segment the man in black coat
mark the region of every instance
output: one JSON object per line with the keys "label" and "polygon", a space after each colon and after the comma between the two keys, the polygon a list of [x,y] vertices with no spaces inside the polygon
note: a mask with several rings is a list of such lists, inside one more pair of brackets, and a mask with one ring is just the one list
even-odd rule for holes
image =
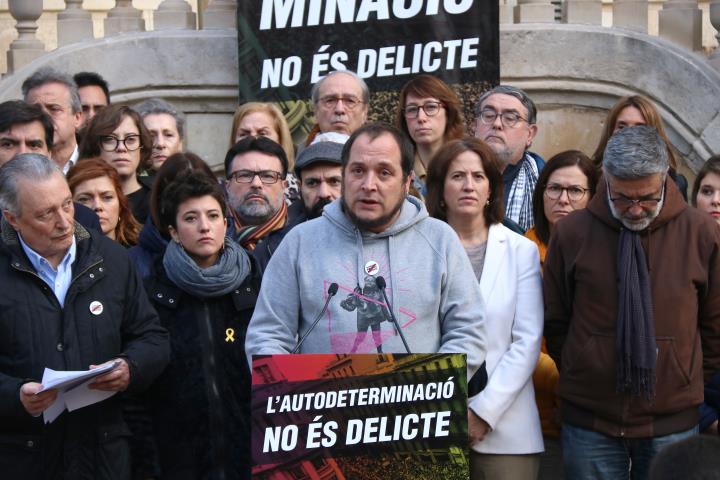
{"label": "man in black coat", "polygon": [[117,367],[95,379],[90,388],[111,392],[133,392],[145,389],[164,368],[169,359],[169,345],[166,331],[161,327],[125,249],[98,233],[88,231],[73,220],[74,209],[67,182],[58,167],[46,157],[36,154],[20,154],[0,168],[0,206],[4,217],[0,226],[0,468],[3,478],[130,479],[128,439],[129,431],[122,418],[120,399],[118,395],[72,412],[64,412],[52,423],[44,424],[41,415],[56,399],[58,391],[50,390],[38,394],[42,387],[40,381],[45,367],[55,370],[84,370],[110,362],[118,362]]}

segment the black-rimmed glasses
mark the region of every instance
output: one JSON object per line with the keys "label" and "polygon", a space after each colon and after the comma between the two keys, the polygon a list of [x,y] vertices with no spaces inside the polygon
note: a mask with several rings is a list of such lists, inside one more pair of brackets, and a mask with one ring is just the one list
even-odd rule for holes
{"label": "black-rimmed glasses", "polygon": [[275,184],[282,177],[281,173],[269,170],[256,171],[248,170],[239,170],[233,173],[228,177],[238,183],[251,183],[254,179],[257,175],[263,184]]}
{"label": "black-rimmed glasses", "polygon": [[422,105],[414,105],[406,106],[403,110],[404,114],[406,118],[417,118],[421,109],[424,112],[426,116],[434,116],[439,113],[440,109],[444,107],[443,103],[437,102],[427,102]]}
{"label": "black-rimmed glasses", "polygon": [[567,196],[570,202],[577,202],[581,200],[589,189],[576,185],[565,187],[559,184],[548,184],[545,188],[544,193],[550,200],[558,200],[562,196],[563,192],[567,192]]}
{"label": "black-rimmed glasses", "polygon": [[138,150],[141,146],[140,135],[136,134],[131,134],[122,139],[111,135],[100,137],[100,146],[104,151],[111,152],[116,150],[121,143],[122,143],[127,151],[133,151]]}

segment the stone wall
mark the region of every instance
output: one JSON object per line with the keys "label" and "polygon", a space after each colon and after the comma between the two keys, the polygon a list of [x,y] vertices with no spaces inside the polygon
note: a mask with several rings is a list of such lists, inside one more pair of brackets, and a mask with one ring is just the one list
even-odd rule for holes
{"label": "stone wall", "polygon": [[[607,110],[623,95],[645,94],[654,101],[664,119],[670,139],[686,161],[681,170],[690,177],[710,155],[720,150],[720,74],[709,66],[705,58],[659,38],[624,30],[589,26],[549,24],[502,25],[501,32],[501,74],[503,82],[516,85],[528,91],[539,107],[539,134],[532,148],[547,158],[565,149],[576,148],[590,154],[594,151]],[[165,30],[156,32],[127,33],[61,48],[37,60],[0,82],[0,101],[19,97],[22,80],[40,66],[51,65],[70,73],[85,70],[96,70],[110,82],[114,102],[135,103],[154,96],[162,97],[174,103],[188,115],[187,146],[216,168],[220,168],[228,142],[231,116],[238,103],[237,38],[233,30]]]}

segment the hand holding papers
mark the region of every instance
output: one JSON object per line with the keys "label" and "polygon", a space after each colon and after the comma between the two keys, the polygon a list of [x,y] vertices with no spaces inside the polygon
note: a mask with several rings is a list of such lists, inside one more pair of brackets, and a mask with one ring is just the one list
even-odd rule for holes
{"label": "hand holding papers", "polygon": [[117,360],[94,369],[86,371],[55,371],[46,367],[42,379],[42,389],[38,391],[36,395],[49,390],[57,390],[57,397],[54,403],[44,410],[43,415],[45,423],[53,422],[65,409],[72,411],[104,400],[115,394],[117,391],[90,389],[89,385],[98,377],[123,365],[127,368],[125,362],[121,360]]}

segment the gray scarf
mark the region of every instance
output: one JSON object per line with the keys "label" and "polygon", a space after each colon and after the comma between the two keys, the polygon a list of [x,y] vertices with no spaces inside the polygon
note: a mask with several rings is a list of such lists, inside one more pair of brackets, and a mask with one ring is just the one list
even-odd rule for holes
{"label": "gray scarf", "polygon": [[240,286],[251,270],[249,257],[245,250],[232,240],[226,237],[224,247],[216,264],[204,269],[199,267],[196,263],[177,242],[172,241],[168,243],[163,259],[163,264],[168,278],[182,290],[195,296],[203,298],[218,297],[229,293]]}
{"label": "gray scarf", "polygon": [[640,240],[640,234],[623,227],[619,236],[618,254],[619,294],[616,345],[617,370],[616,375],[616,391],[621,392],[629,391],[634,395],[642,395],[651,400],[655,393],[657,349],[655,335],[649,276],[644,253]]}

